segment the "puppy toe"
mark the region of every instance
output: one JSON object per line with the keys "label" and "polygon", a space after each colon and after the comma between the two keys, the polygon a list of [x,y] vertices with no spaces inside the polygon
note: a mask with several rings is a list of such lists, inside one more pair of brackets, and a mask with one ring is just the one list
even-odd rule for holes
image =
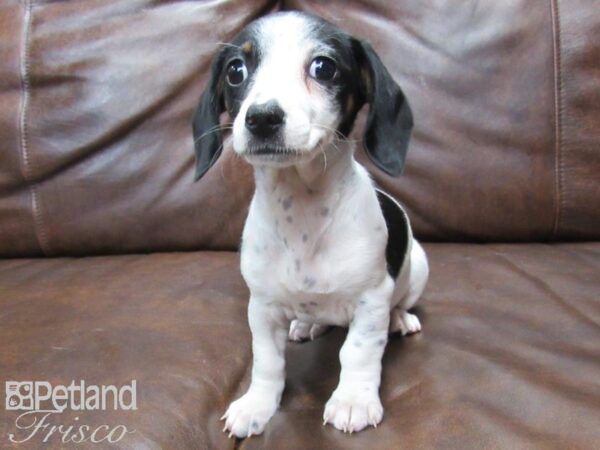
{"label": "puppy toe", "polygon": [[275,399],[268,395],[256,395],[248,393],[232,403],[222,418],[225,422],[223,431],[227,433],[229,437],[243,438],[262,433],[267,423],[275,412],[277,405]]}
{"label": "puppy toe", "polygon": [[308,340],[313,340],[323,334],[327,331],[329,327],[325,325],[313,324],[294,319],[290,325],[289,336],[289,340],[293,341],[300,342]]}
{"label": "puppy toe", "polygon": [[289,332],[289,340],[299,342],[306,340],[310,338],[311,324],[309,323],[303,322],[295,319],[291,321]]}
{"label": "puppy toe", "polygon": [[323,417],[324,424],[329,423],[339,430],[345,432],[351,433],[360,431],[370,426],[376,427],[381,421],[383,417],[383,408],[375,389],[361,389],[359,387],[351,390],[344,390],[340,391],[336,390],[326,405]]}
{"label": "puppy toe", "polygon": [[313,340],[325,333],[329,328],[329,326],[325,325],[316,324],[312,324],[309,335],[310,335],[310,339]]}

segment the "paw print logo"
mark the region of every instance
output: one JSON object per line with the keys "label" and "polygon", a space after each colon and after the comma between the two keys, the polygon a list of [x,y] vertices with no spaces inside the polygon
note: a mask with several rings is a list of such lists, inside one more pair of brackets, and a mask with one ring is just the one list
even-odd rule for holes
{"label": "paw print logo", "polygon": [[7,381],[5,385],[6,397],[6,410],[33,410],[33,382],[25,382]]}

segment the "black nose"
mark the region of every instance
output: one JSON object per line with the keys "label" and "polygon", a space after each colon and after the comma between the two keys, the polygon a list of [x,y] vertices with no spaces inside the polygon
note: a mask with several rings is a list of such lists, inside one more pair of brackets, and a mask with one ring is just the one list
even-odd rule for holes
{"label": "black nose", "polygon": [[271,137],[280,130],[284,122],[285,114],[283,110],[275,100],[271,100],[262,104],[253,104],[248,108],[245,119],[246,128],[254,135],[258,137],[265,138]]}

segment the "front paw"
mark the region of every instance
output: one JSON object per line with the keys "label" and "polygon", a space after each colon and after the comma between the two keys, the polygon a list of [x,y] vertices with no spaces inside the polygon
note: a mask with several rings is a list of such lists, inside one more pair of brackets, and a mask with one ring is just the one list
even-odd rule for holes
{"label": "front paw", "polygon": [[370,425],[376,428],[383,418],[383,408],[376,387],[369,385],[364,386],[352,386],[348,388],[341,389],[338,387],[329,400],[326,405],[323,417],[324,424],[329,423],[339,430],[350,433],[360,431]]}
{"label": "front paw", "polygon": [[229,437],[234,435],[239,438],[243,438],[260,434],[264,431],[265,426],[277,409],[278,403],[272,392],[268,393],[260,392],[262,393],[247,392],[244,396],[231,403],[221,420],[225,420],[224,432],[229,430]]}

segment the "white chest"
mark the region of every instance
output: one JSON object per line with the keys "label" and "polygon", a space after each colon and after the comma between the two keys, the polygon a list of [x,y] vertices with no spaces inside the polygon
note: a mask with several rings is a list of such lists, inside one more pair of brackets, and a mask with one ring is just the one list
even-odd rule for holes
{"label": "white chest", "polygon": [[306,188],[299,180],[290,179],[267,186],[258,186],[244,230],[241,267],[243,275],[253,295],[257,295],[286,309],[287,315],[315,322],[347,324],[358,299],[357,295],[370,285],[379,283],[386,270],[385,251],[387,231],[370,179],[356,172],[346,183],[331,189]]}

